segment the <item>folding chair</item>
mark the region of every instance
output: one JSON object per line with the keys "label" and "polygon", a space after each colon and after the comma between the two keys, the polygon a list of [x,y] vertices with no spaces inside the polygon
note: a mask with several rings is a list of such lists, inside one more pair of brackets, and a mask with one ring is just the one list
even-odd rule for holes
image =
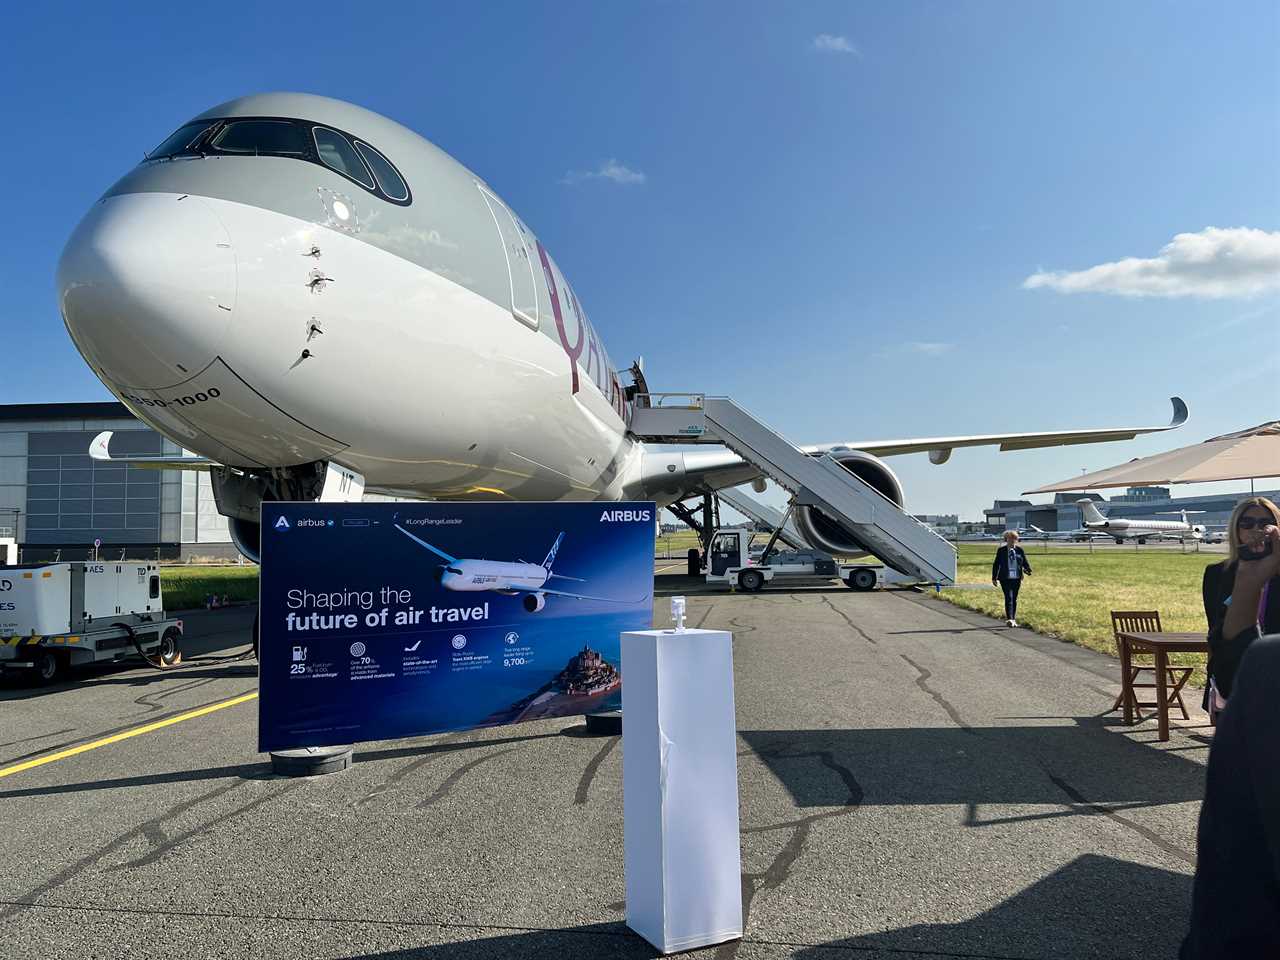
{"label": "folding chair", "polygon": [[[1158,611],[1111,611],[1113,633],[1117,646],[1117,652],[1122,655],[1120,633],[1163,632]],[[1134,663],[1134,655],[1130,652],[1129,663],[1128,689],[1131,693],[1134,713],[1138,720],[1142,720],[1141,707],[1157,708],[1157,701],[1139,701],[1136,691],[1140,689],[1156,689],[1154,663]],[[1180,693],[1195,668],[1171,665],[1166,668],[1168,683],[1166,687],[1167,701],[1170,705],[1176,704],[1184,719],[1190,719]],[[1120,709],[1126,692],[1123,688],[1108,712]],[[1144,673],[1152,674],[1152,682],[1137,682],[1139,676]]]}

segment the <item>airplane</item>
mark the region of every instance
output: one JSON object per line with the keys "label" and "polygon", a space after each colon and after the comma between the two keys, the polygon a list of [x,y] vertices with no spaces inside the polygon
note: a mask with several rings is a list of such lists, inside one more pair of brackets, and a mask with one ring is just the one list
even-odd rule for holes
{"label": "airplane", "polygon": [[1190,523],[1187,519],[1189,514],[1202,511],[1166,511],[1182,515],[1182,521],[1161,521],[1137,520],[1104,516],[1098,509],[1094,501],[1087,499],[1081,499],[1076,501],[1082,512],[1084,520],[1083,525],[1085,529],[1099,532],[1114,539],[1119,546],[1127,539],[1137,539],[1139,544],[1145,544],[1147,538],[1202,539],[1206,529],[1203,525]]}
{"label": "airplane", "polygon": [[396,529],[443,560],[445,564],[439,570],[441,586],[452,591],[491,591],[510,596],[524,594],[522,604],[529,613],[539,612],[545,607],[547,595],[572,599],[614,603],[630,602],[625,600],[576,594],[545,588],[546,581],[553,578],[582,582],[580,578],[568,577],[552,572],[552,566],[564,537],[564,532],[560,532],[541,565],[523,561],[511,562],[455,558],[415,535],[396,523]]}
{"label": "airplane", "polygon": [[[368,492],[421,499],[570,500],[654,500],[658,507],[763,478],[762,470],[726,447],[679,448],[642,442],[627,430],[634,400],[650,392],[641,361],[620,373],[574,289],[542,241],[485,180],[416,133],[380,115],[345,102],[308,94],[266,93],[223,102],[181,125],[94,203],[70,237],[57,268],[58,304],[70,338],[98,378],[138,418],[190,453],[174,456],[112,457],[109,432],[90,443],[91,457],[147,468],[209,470],[215,499],[239,551],[257,561],[263,501],[357,501]],[[924,451],[939,465],[957,448],[994,444],[1005,450],[1118,440],[1177,427],[1188,418],[1185,404],[1175,396],[1169,425],[825,443],[800,448],[811,456],[827,454],[901,507],[905,491],[884,457]],[[803,504],[794,513],[798,528],[812,546],[838,556],[865,553],[854,531]]]}

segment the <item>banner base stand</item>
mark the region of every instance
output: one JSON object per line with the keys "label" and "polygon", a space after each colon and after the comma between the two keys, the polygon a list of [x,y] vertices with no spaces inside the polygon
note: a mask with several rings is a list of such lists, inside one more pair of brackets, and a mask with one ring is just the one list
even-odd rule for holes
{"label": "banner base stand", "polygon": [[589,714],[585,714],[586,731],[589,736],[616,736],[622,734],[622,710],[616,710]]}
{"label": "banner base stand", "polygon": [[349,768],[353,761],[353,749],[351,745],[312,747],[271,752],[272,771],[278,775],[291,776],[315,776],[343,771]]}

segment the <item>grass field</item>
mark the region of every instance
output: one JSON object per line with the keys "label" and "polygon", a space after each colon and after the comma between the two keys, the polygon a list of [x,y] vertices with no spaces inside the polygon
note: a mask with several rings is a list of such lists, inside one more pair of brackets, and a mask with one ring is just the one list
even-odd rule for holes
{"label": "grass field", "polygon": [[203,607],[207,595],[215,593],[220,597],[226,595],[232,601],[258,600],[258,566],[246,564],[242,566],[210,566],[202,565],[161,567],[164,602],[167,610],[191,609]]}
{"label": "grass field", "polygon": [[[1205,567],[1224,559],[1221,554],[1147,550],[1140,552],[1113,550],[1092,552],[1082,548],[1058,547],[1045,552],[1041,546],[1024,546],[1034,573],[1020,592],[1017,618],[1020,625],[1115,656],[1110,610],[1157,610],[1166,631],[1206,631],[1200,586]],[[990,584],[991,565],[998,545],[961,544],[956,582]],[[997,588],[989,591],[943,590],[941,596],[952,604],[1003,619],[1003,595]],[[1204,655],[1175,655],[1170,661],[1198,666],[1190,682],[1204,685]]]}

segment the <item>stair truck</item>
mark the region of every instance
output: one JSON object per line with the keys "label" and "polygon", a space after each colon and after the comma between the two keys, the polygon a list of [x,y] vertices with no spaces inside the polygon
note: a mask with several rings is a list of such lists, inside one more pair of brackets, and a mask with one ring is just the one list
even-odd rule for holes
{"label": "stair truck", "polygon": [[797,579],[838,579],[856,591],[869,591],[879,586],[917,584],[921,582],[884,566],[838,561],[826,554],[815,550],[777,551],[773,549],[776,536],[771,539],[758,560],[753,560],[750,556],[752,531],[741,529],[719,529],[712,538],[703,572],[707,583],[721,583],[750,592],[758,592],[774,581],[793,581]]}
{"label": "stair truck", "polygon": [[83,562],[76,561],[0,568],[0,674],[23,674],[40,683],[51,683],[73,666],[123,659],[138,654],[155,666],[166,667],[179,663],[184,621],[165,616],[158,565],[146,562]]}

